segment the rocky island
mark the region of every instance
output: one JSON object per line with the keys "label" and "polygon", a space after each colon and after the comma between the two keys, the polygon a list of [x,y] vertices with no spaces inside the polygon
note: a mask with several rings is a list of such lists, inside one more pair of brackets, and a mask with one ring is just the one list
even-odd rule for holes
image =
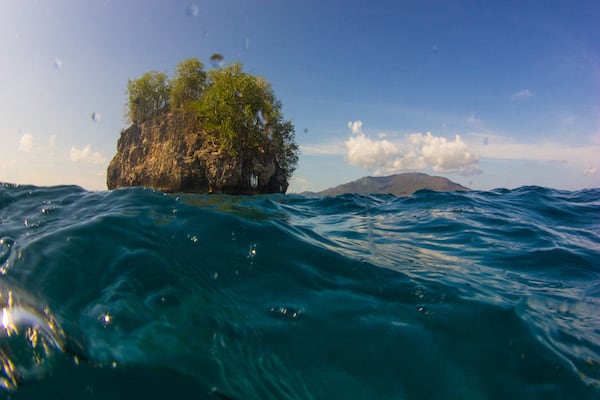
{"label": "rocky island", "polygon": [[425,189],[436,191],[469,191],[470,189],[443,177],[437,176],[430,176],[429,174],[412,172],[380,177],[373,177],[369,176],[315,193],[309,192],[304,194],[323,196],[333,196],[343,194],[392,194],[398,196],[410,196],[416,191]]}
{"label": "rocky island", "polygon": [[291,122],[283,119],[281,104],[275,97],[267,80],[244,73],[239,63],[205,72],[202,63],[194,58],[178,63],[174,79],[169,80],[162,72],[147,72],[140,79],[128,81],[128,119],[132,124],[122,132],[117,144],[117,151],[107,169],[107,185],[110,190],[122,187],[143,186],[167,192],[246,194],[285,193],[298,160],[298,147],[294,140],[294,128]]}

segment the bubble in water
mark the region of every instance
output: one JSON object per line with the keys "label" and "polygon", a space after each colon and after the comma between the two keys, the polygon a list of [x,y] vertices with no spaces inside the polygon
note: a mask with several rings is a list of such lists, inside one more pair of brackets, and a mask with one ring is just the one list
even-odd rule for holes
{"label": "bubble in water", "polygon": [[61,59],[57,58],[56,58],[53,63],[53,66],[58,70],[60,70],[62,67],[63,63]]}
{"label": "bubble in water", "polygon": [[416,308],[416,310],[420,313],[421,313],[425,315],[429,315],[429,310],[424,306],[421,305]]}
{"label": "bubble in water", "polygon": [[210,60],[212,64],[215,68],[221,67],[222,66],[224,61],[224,57],[222,54],[218,53],[214,53],[210,58]]}
{"label": "bubble in water", "polygon": [[112,324],[113,320],[111,315],[109,313],[105,313],[100,315],[99,319],[104,326],[105,327],[106,327]]}
{"label": "bubble in water", "polygon": [[91,118],[93,122],[100,122],[101,118],[101,117],[100,113],[96,112],[94,112],[91,114]]}
{"label": "bubble in water", "polygon": [[269,311],[272,316],[279,319],[290,320],[295,320],[299,318],[302,313],[302,310],[298,310],[294,308],[288,307],[272,307]]}
{"label": "bubble in water", "polygon": [[252,244],[249,249],[249,251],[247,257],[248,259],[252,261],[256,255],[257,253],[257,246],[256,244]]}
{"label": "bubble in water", "polygon": [[186,14],[189,18],[190,17],[194,18],[198,16],[200,11],[200,7],[197,4],[193,3],[192,2],[186,9]]}

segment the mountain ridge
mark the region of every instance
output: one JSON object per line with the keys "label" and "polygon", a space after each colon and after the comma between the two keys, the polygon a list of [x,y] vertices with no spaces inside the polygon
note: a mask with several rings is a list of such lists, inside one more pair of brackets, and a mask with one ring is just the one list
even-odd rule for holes
{"label": "mountain ridge", "polygon": [[410,196],[416,191],[425,189],[442,192],[447,191],[469,191],[470,189],[441,176],[433,176],[423,173],[410,172],[380,177],[376,177],[368,176],[317,192],[303,192],[304,195],[329,196],[334,196],[342,194],[392,194],[398,196]]}

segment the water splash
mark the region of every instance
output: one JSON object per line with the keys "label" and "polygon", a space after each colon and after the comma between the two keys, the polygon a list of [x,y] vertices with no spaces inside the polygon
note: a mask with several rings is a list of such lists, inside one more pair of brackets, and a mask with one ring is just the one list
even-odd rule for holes
{"label": "water splash", "polygon": [[52,367],[54,358],[59,354],[63,353],[65,346],[65,335],[48,308],[40,309],[20,295],[12,290],[2,289],[0,293],[0,305],[2,309],[0,319],[0,388],[11,391],[16,389],[24,382],[34,379],[39,379],[48,374]]}
{"label": "water splash", "polygon": [[0,274],[5,275],[9,268],[9,259],[13,253],[13,249],[15,244],[14,240],[8,237],[4,237],[0,239]]}

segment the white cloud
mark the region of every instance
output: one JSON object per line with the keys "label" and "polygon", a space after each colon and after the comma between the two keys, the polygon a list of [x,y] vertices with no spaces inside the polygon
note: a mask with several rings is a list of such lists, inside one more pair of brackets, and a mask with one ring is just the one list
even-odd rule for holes
{"label": "white cloud", "polygon": [[28,152],[32,151],[33,147],[33,143],[34,137],[30,134],[24,134],[21,138],[19,142],[19,150],[24,152]]}
{"label": "white cloud", "polygon": [[584,169],[583,174],[586,176],[594,176],[596,175],[598,171],[596,166],[592,165]]}
{"label": "white cloud", "polygon": [[355,129],[351,127],[353,134],[346,142],[346,146],[347,150],[346,155],[347,161],[352,165],[359,166],[367,169],[384,170],[393,168],[394,162],[399,163],[401,160],[402,153],[396,145],[386,139],[378,140],[373,140],[369,138],[363,133],[356,133]]}
{"label": "white cloud", "polygon": [[351,130],[353,134],[358,134],[362,133],[362,129],[361,131],[362,125],[362,121],[360,120],[356,120],[358,121],[350,121],[348,122],[348,126]]}
{"label": "white cloud", "polygon": [[472,115],[467,119],[467,123],[472,124],[481,124],[482,122],[482,120],[477,118],[473,115]]}
{"label": "white cloud", "polygon": [[70,152],[70,157],[71,161],[75,162],[79,162],[87,164],[100,164],[105,162],[106,158],[99,152],[93,152],[89,144],[82,149],[79,149],[75,147],[71,147]]}
{"label": "white cloud", "polygon": [[513,94],[511,97],[513,100],[518,99],[522,99],[526,98],[533,97],[535,94],[528,89],[524,89],[514,93]]}
{"label": "white cloud", "polygon": [[359,121],[348,123],[348,127],[352,130],[352,134],[346,142],[346,161],[352,165],[374,171],[375,175],[391,174],[403,171],[411,171],[422,170],[428,167],[436,172],[470,174],[480,173],[479,162],[479,156],[468,149],[466,145],[457,134],[454,141],[449,141],[445,138],[434,136],[430,133],[425,134],[417,133],[408,135],[398,144],[385,139],[375,140],[365,135],[361,130],[362,123]]}
{"label": "white cloud", "polygon": [[315,155],[319,156],[334,155],[340,155],[345,153],[345,146],[343,142],[339,141],[334,141],[330,142],[311,144],[300,144],[300,150],[303,155]]}
{"label": "white cloud", "polygon": [[443,172],[445,173],[456,172],[467,175],[475,174],[481,172],[479,166],[479,155],[470,151],[459,135],[456,135],[454,141],[449,141],[443,137],[437,137],[428,132],[424,137],[421,133],[410,135],[415,137],[422,143],[421,150],[425,162],[436,172]]}

